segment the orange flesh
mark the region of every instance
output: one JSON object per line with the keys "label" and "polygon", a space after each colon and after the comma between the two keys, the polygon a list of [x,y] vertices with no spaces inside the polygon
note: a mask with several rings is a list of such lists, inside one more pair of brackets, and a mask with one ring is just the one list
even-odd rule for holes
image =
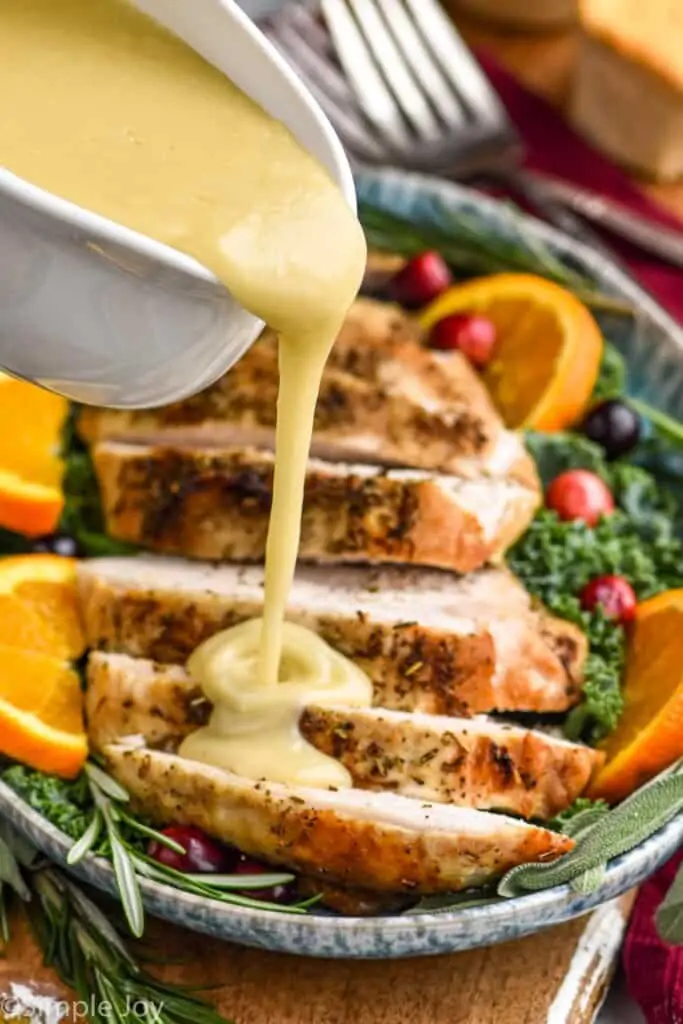
{"label": "orange flesh", "polygon": [[594,781],[591,795],[603,797],[611,802],[618,801],[683,755],[683,589],[660,594],[639,606],[629,644],[624,692],[625,710],[619,725],[603,745],[609,761]]}
{"label": "orange flesh", "polygon": [[496,326],[497,340],[495,353],[482,374],[494,401],[508,426],[554,431],[568,427],[586,411],[599,370],[603,347],[600,330],[587,308],[572,294],[554,283],[530,274],[499,274],[454,286],[432,303],[420,316],[421,324],[427,331],[446,315],[462,312],[477,312],[489,318]]}

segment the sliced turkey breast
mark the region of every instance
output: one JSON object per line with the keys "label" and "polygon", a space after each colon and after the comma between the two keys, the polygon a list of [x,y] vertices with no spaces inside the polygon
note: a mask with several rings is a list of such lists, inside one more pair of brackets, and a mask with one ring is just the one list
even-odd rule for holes
{"label": "sliced turkey breast", "polygon": [[[419,564],[468,572],[500,557],[525,529],[538,506],[539,493],[514,481],[482,477],[473,480],[412,470],[386,470],[366,465],[341,465],[310,459],[306,480],[300,558],[324,562],[391,562]],[[272,496],[273,453],[254,449],[169,449],[104,442],[92,450],[109,534],[157,551],[208,560],[256,561],[263,558]]]}
{"label": "sliced turkey breast", "polygon": [[453,891],[489,883],[517,864],[552,859],[573,848],[573,841],[563,835],[496,814],[355,789],[326,791],[251,780],[171,754],[114,744],[103,749],[108,770],[132,795],[134,807],[157,824],[178,823],[195,825],[248,854],[309,876],[371,891],[422,894]]}
{"label": "sliced turkey breast", "polygon": [[[317,410],[311,455],[333,461],[397,465],[471,476],[486,474],[516,478],[533,489],[537,485],[535,469],[519,435],[506,430],[480,379],[460,353],[437,353],[422,346],[417,325],[397,307],[364,299],[353,305],[325,369]],[[219,382],[197,396],[161,409],[140,411],[84,410],[80,420],[81,434],[90,442],[104,440],[205,447],[273,447],[278,374],[277,343],[267,332]]]}
{"label": "sliced turkey breast", "polygon": [[[468,719],[387,710],[310,706],[303,709],[299,725],[302,735],[316,748],[343,763],[357,788],[390,791],[423,800],[504,811],[527,818],[548,819],[570,805],[583,790],[605,757],[597,751],[538,732],[481,718]],[[90,654],[87,673],[86,711],[90,744],[97,750],[128,736],[142,737],[145,746],[175,752],[184,738],[208,720],[211,708],[198,685],[178,666],[165,666],[149,660],[98,652]]]}
{"label": "sliced turkey breast", "polygon": [[[360,665],[373,681],[376,703],[390,708],[467,716],[489,710],[563,712],[578,700],[587,645],[584,635],[575,627],[533,606],[526,590],[504,569],[487,569],[465,577],[414,568],[325,567],[299,565],[287,606],[287,618],[318,633],[329,644]],[[176,559],[144,556],[134,558],[101,558],[79,563],[78,576],[81,610],[89,646],[174,663],[183,663],[200,643],[217,632],[263,613],[263,571],[260,566],[210,565]]]}

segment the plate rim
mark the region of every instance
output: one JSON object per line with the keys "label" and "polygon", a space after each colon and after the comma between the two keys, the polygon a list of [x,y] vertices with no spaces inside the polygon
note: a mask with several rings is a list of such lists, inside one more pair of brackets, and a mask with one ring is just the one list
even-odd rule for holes
{"label": "plate rim", "polygon": [[[181,891],[153,880],[140,878],[140,889],[148,912],[197,931],[220,936],[218,927],[195,927],[182,921],[178,908],[211,910],[214,921],[224,920],[252,924],[257,920],[261,924],[291,925],[292,935],[266,944],[255,942],[258,946],[276,951],[326,957],[336,955],[326,946],[318,950],[297,948],[304,933],[313,938],[322,927],[338,940],[355,939],[357,948],[351,951],[345,943],[340,958],[389,959],[446,952],[452,945],[448,936],[456,924],[505,924],[515,909],[520,913],[512,935],[503,935],[488,942],[485,936],[465,945],[458,944],[453,950],[485,945],[523,936],[578,916],[622,894],[637,884],[668,859],[683,843],[683,814],[680,814],[651,837],[610,862],[601,886],[589,895],[574,893],[566,884],[493,904],[414,914],[377,915],[368,917],[306,914],[297,915],[224,903]],[[46,856],[73,875],[111,894],[116,894],[113,866],[105,858],[88,853],[77,865],[67,865],[66,856],[74,841],[28,804],[21,795],[0,779],[0,803],[3,815]],[[415,950],[411,940],[422,937],[428,931],[436,941],[433,948]],[[382,942],[399,941],[395,950],[376,953],[378,932],[382,933]],[[148,899],[157,907],[171,903],[175,909],[170,915],[149,908]],[[524,916],[549,911],[540,924],[523,920]],[[223,938],[249,945],[247,940],[224,932]]]}
{"label": "plate rim", "polygon": [[364,168],[355,173],[357,191],[359,182],[364,188],[371,184],[387,188],[409,188],[414,191],[428,191],[448,205],[455,198],[460,206],[466,201],[486,211],[490,219],[523,227],[558,251],[567,253],[601,277],[606,277],[615,290],[638,298],[640,308],[674,343],[683,356],[683,327],[627,270],[607,255],[593,249],[586,243],[572,237],[562,230],[511,204],[510,200],[490,196],[464,184],[415,172],[411,172],[390,168],[382,169]]}

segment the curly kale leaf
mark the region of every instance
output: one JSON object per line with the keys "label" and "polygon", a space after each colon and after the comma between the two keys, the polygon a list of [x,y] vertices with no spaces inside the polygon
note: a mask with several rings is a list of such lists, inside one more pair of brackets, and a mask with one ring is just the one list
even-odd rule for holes
{"label": "curly kale leaf", "polygon": [[[90,824],[95,810],[93,799],[85,772],[72,780],[61,779],[19,764],[12,764],[1,772],[0,778],[9,786],[31,807],[62,832],[74,840],[80,839]],[[128,828],[123,821],[119,828],[129,846],[144,850],[146,842],[139,832]],[[109,840],[104,832],[92,851],[97,855],[110,856]]]}
{"label": "curly kale leaf", "polygon": [[537,514],[526,533],[512,550],[509,560],[512,568],[520,576],[532,593],[553,609],[566,602],[567,597],[575,597],[590,579],[607,574],[624,575],[630,582],[641,600],[670,587],[683,585],[683,553],[670,521],[653,513],[650,518],[637,519],[620,510],[603,519],[593,529],[580,521],[564,522],[553,511],[543,509]]}
{"label": "curly kale leaf", "polygon": [[77,840],[84,834],[92,816],[92,799],[88,789],[85,774],[72,781],[67,781],[18,764],[14,764],[2,772],[2,780],[8,785],[34,809],[72,839]]}
{"label": "curly kale leaf", "polygon": [[586,583],[597,576],[609,574],[623,575],[631,582],[640,600],[663,590],[683,585],[683,549],[678,534],[678,514],[676,501],[645,469],[621,462],[608,463],[598,447],[577,434],[529,434],[528,445],[536,459],[544,484],[566,469],[583,467],[599,474],[612,489],[619,509],[592,529],[581,522],[563,522],[550,510],[540,510],[526,533],[510,553],[509,564],[531,592],[558,615],[579,625],[587,634],[591,649],[585,669],[584,702],[567,716],[565,727],[568,736],[596,743],[615,728],[623,707],[621,683],[625,654],[623,631],[598,611],[590,614],[581,610],[577,596]]}
{"label": "curly kale leaf", "polygon": [[561,473],[571,469],[587,469],[601,476],[606,476],[609,471],[602,449],[581,435],[561,432],[548,434],[529,431],[526,435],[526,445],[535,460],[543,485],[547,487],[554,478]]}
{"label": "curly kale leaf", "polygon": [[100,500],[99,487],[89,453],[74,441],[74,446],[65,453],[65,472],[63,480],[65,503],[60,525],[60,529],[74,537],[83,553],[90,556],[123,555],[132,553],[136,550],[132,545],[110,538],[106,534]]}
{"label": "curly kale leaf", "polygon": [[564,832],[567,827],[579,817],[590,811],[596,813],[605,814],[609,812],[609,806],[603,799],[595,800],[585,797],[578,797],[571,805],[547,822],[547,827],[559,832]]}

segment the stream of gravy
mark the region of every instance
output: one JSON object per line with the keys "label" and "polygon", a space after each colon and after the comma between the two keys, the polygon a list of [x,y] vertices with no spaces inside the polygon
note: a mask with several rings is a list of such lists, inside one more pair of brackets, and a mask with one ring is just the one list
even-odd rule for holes
{"label": "stream of gravy", "polygon": [[278,332],[280,369],[274,489],[267,545],[264,617],[216,635],[194,653],[188,666],[216,707],[209,724],[186,739],[179,753],[251,777],[324,786],[350,785],[348,774],[339,763],[312,749],[298,733],[300,707],[308,703],[341,703],[367,707],[371,698],[371,683],[357,668],[309,632],[284,620],[299,544],[304,481],[320,379],[327,356],[360,283],[365,261],[365,244],[359,224],[327,172],[299,146],[293,136],[188,47],[122,0],[0,0],[0,164],[32,183],[190,255],[213,271],[240,303]]}

